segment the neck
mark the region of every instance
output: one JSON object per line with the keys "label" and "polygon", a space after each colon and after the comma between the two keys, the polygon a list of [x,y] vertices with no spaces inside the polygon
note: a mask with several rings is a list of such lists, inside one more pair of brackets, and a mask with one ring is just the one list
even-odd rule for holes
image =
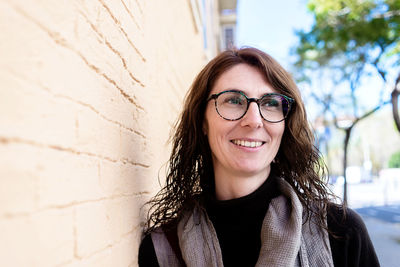
{"label": "neck", "polygon": [[214,170],[215,180],[215,185],[216,199],[221,200],[228,200],[242,197],[250,194],[260,187],[264,183],[268,177],[270,172],[270,166],[263,172],[259,173],[256,175],[252,175],[240,174],[218,170]]}

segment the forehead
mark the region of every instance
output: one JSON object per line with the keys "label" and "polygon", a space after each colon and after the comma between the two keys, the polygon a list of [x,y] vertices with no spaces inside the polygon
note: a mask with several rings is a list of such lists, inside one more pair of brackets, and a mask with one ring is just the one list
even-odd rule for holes
{"label": "forehead", "polygon": [[249,97],[257,97],[262,95],[266,93],[270,93],[277,92],[267,81],[263,73],[256,68],[247,64],[242,63],[234,66],[230,68],[226,71],[220,75],[216,81],[211,91],[211,95],[217,93],[227,90],[234,89],[242,91]]}

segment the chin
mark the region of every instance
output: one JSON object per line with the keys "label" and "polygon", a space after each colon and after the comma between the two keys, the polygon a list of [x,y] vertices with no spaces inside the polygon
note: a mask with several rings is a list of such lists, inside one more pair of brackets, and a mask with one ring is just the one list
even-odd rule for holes
{"label": "chin", "polygon": [[250,166],[242,166],[238,168],[234,168],[240,173],[247,174],[247,176],[252,176],[257,175],[261,173],[263,173],[268,171],[268,169],[264,167],[265,168]]}

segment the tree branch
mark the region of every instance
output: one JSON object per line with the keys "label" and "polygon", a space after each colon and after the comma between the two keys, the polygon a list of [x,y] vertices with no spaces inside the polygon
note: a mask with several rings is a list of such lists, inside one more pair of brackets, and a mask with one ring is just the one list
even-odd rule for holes
{"label": "tree branch", "polygon": [[384,106],[392,102],[390,101],[392,100],[389,100],[385,101],[375,107],[360,117],[356,118],[354,122],[353,121],[353,125],[354,125],[360,121],[366,118],[371,115]]}
{"label": "tree branch", "polygon": [[391,97],[392,107],[395,124],[399,132],[400,132],[400,120],[398,104],[400,91],[400,72],[396,80],[393,91],[392,90]]}

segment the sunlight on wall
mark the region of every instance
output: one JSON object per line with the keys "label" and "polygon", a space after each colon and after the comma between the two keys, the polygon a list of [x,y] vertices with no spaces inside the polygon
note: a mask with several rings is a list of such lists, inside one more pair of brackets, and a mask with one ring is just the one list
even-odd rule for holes
{"label": "sunlight on wall", "polygon": [[158,175],[160,167],[166,162],[169,149],[166,143],[170,128],[177,116],[183,97],[193,78],[205,61],[201,34],[195,30],[188,1],[101,0],[95,1],[20,1],[16,0],[0,2],[0,204],[0,257],[2,266],[136,266],[144,213],[139,207],[158,189]]}

